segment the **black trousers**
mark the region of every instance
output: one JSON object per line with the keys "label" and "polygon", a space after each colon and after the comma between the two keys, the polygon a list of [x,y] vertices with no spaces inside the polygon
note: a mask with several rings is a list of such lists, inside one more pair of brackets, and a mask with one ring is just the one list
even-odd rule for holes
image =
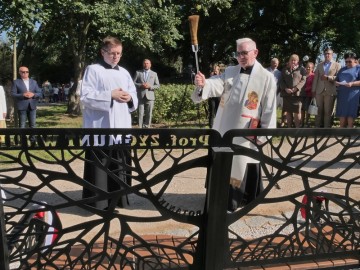
{"label": "black trousers", "polygon": [[213,127],[213,123],[216,113],[217,112],[220,101],[220,97],[213,97],[208,99],[209,111],[209,127],[211,128]]}

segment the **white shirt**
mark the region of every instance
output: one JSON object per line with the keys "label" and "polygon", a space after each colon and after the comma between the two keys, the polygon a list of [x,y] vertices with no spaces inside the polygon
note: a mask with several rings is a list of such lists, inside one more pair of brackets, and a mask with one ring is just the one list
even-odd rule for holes
{"label": "white shirt", "polygon": [[149,74],[149,70],[144,70],[144,80],[147,81],[148,79]]}
{"label": "white shirt", "polygon": [[23,81],[26,87],[27,91],[29,91],[29,79],[25,80],[23,78]]}

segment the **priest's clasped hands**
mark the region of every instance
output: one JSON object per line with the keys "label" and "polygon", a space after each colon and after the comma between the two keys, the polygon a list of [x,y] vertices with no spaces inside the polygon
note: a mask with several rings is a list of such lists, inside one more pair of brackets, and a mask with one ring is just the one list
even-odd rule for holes
{"label": "priest's clasped hands", "polygon": [[131,101],[131,96],[128,92],[124,91],[120,88],[112,90],[111,96],[113,100],[114,100],[121,103],[126,103],[130,101]]}

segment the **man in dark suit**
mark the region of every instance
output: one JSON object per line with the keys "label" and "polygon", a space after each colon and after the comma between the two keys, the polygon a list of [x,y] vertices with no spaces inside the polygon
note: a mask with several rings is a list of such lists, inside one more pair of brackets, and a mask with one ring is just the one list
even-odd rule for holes
{"label": "man in dark suit", "polygon": [[[12,90],[12,95],[15,100],[15,103],[17,107],[19,118],[19,128],[26,128],[26,120],[28,119],[30,128],[36,128],[36,113],[37,99],[42,95],[41,90],[35,80],[29,78],[29,69],[22,65],[19,69],[19,74],[21,78],[13,81]],[[35,142],[35,137],[31,135],[30,140],[33,145]]]}
{"label": "man in dark suit", "polygon": [[158,78],[157,73],[151,70],[151,62],[148,58],[143,61],[143,69],[136,72],[134,80],[135,85],[137,89],[139,102],[138,107],[139,128],[150,128],[152,117],[152,112],[154,105],[155,95],[154,90],[159,88],[160,86]]}

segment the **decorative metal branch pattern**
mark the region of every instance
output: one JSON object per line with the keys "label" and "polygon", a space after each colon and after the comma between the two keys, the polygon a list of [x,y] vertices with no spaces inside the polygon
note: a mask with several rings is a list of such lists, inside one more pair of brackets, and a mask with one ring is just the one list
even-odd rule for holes
{"label": "decorative metal branch pattern", "polygon": [[[0,181],[6,196],[4,203],[6,222],[6,231],[11,265],[16,265],[21,269],[78,269],[99,269],[100,265],[104,269],[167,269],[171,266],[181,269],[196,264],[199,231],[203,226],[205,191],[202,195],[202,204],[185,209],[187,193],[173,200],[170,186],[179,179],[178,175],[194,168],[206,168],[208,164],[207,152],[209,147],[209,138],[216,138],[217,134],[212,131],[157,131],[144,134],[137,130],[127,130],[83,131],[59,130],[55,132],[48,131],[37,134],[38,146],[31,148],[23,134],[15,135],[7,134],[7,144],[0,147]],[[189,237],[164,239],[159,238],[146,241],[140,231],[134,231],[130,224],[136,223],[146,227],[150,223],[161,223],[171,219],[178,223],[186,223],[192,226],[193,233]],[[83,162],[88,162],[93,166],[103,169],[112,180],[121,186],[120,190],[105,191],[83,179]],[[115,209],[116,203],[124,196],[136,201],[142,200],[152,213],[150,216],[138,216],[135,209]],[[116,152],[120,153],[131,149],[131,163],[123,163],[124,158],[114,159],[112,153]],[[111,201],[107,210],[93,208],[90,204],[105,199]],[[61,223],[61,217],[70,213],[78,217],[69,224]],[[93,192],[94,196],[82,199],[81,190],[85,187]],[[87,160],[84,155],[85,151],[96,153],[98,159]],[[129,186],[122,181],[122,177],[131,175],[133,184]],[[20,144],[14,144],[16,136],[21,137]],[[42,212],[42,219],[36,216]],[[108,166],[111,162],[116,166]]]}
{"label": "decorative metal branch pattern", "polygon": [[[327,134],[316,134],[309,130],[289,130],[272,132],[274,136],[283,132],[283,136],[268,138],[264,144],[257,143],[257,150],[249,150],[237,145],[232,146],[235,155],[245,155],[261,161],[264,177],[267,184],[263,192],[257,199],[228,217],[228,227],[233,226],[238,220],[257,215],[262,207],[266,205],[268,210],[272,206],[280,209],[282,221],[276,226],[270,226],[273,216],[262,213],[264,219],[268,218],[268,222],[264,221],[266,231],[251,238],[244,238],[240,233],[229,229],[229,260],[224,264],[228,267],[235,267],[255,265],[263,265],[293,261],[305,260],[309,261],[324,258],[350,257],[358,258],[360,230],[359,224],[360,212],[359,201],[360,177],[359,173],[360,165],[360,143],[359,130],[327,130]],[[242,130],[228,132],[224,137],[225,144],[232,144],[234,138],[246,135]],[[276,190],[283,187],[288,189],[287,195],[277,196]],[[283,204],[293,211],[281,212]]]}
{"label": "decorative metal branch pattern", "polygon": [[[264,177],[265,188],[258,198],[232,214],[227,214],[224,224],[228,230],[228,244],[222,268],[238,267],[335,257],[359,257],[359,187],[359,141],[360,131],[335,129],[293,130],[231,130],[222,137],[214,130],[143,130],[139,129],[103,130],[68,129],[50,130],[7,129],[0,132],[6,136],[6,143],[0,146],[0,185],[6,196],[3,200],[10,265],[16,269],[204,269],[206,227],[211,220],[207,220],[206,197],[208,180],[206,173],[213,161],[209,152],[211,147],[230,147],[236,155],[245,155],[260,161]],[[85,162],[102,169],[121,188],[107,191],[84,180],[83,167]],[[186,225],[187,236],[169,235],[168,231],[158,232],[149,239],[147,235],[155,225],[161,227],[162,222],[172,222],[175,229]],[[188,179],[204,186],[203,193],[192,197],[184,181],[187,171],[190,175],[197,170],[203,170],[202,179]],[[246,232],[237,230],[237,222],[249,222],[251,218],[260,216],[265,220],[261,230]],[[236,137],[248,137],[256,135],[265,138],[264,143],[252,142],[257,146],[255,150],[233,144]],[[90,205],[104,200],[109,201],[108,209],[99,209]],[[37,147],[29,146],[27,135],[37,135]],[[130,201],[130,205],[123,208],[115,207],[123,197]],[[91,191],[94,195],[82,198],[83,187]],[[125,151],[131,151],[131,162],[126,162]],[[84,153],[93,153],[97,158],[89,160]],[[274,211],[270,213],[262,211],[266,207],[273,206]],[[173,194],[180,186],[184,191],[179,194]],[[144,207],[141,216],[137,212],[137,207]],[[123,181],[130,178],[133,184],[129,185]],[[279,188],[287,191],[279,194]]]}

